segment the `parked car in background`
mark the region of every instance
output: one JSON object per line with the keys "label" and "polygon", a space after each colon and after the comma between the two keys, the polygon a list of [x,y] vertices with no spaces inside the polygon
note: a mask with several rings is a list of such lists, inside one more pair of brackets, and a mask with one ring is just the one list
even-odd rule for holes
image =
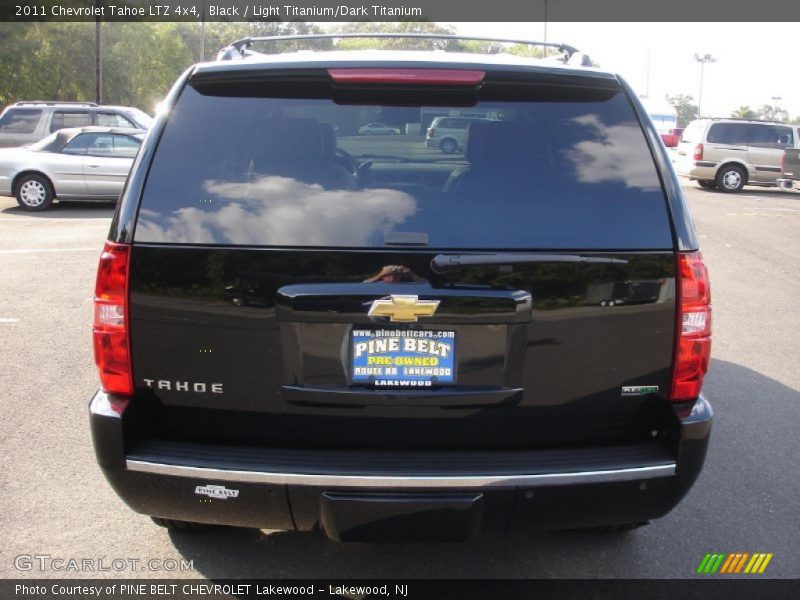
{"label": "parked car in background", "polygon": [[781,178],[777,180],[778,186],[784,189],[792,189],[796,186],[796,182],[800,181],[800,149],[793,148],[784,150],[781,165]]}
{"label": "parked car in background", "polygon": [[0,149],[0,195],[14,195],[22,208],[31,211],[42,211],[50,207],[54,199],[61,201],[77,200],[116,201],[119,197],[130,169],[146,132],[141,129],[96,127],[62,129],[37,143],[23,148],[10,148]]}
{"label": "parked car in background", "polygon": [[706,119],[693,120],[684,130],[677,149],[676,169],[679,175],[697,181],[701,187],[718,189],[724,192],[738,192],[746,185],[776,186],[781,174],[781,163],[785,149],[798,146],[797,133],[793,127],[782,123],[728,118],[722,119]]}
{"label": "parked car in background", "polygon": [[400,129],[378,122],[372,122],[358,128],[359,135],[396,135],[401,133]]}
{"label": "parked car in background", "polygon": [[685,128],[673,128],[666,132],[660,132],[660,135],[665,146],[669,148],[677,147],[683,132]]}
{"label": "parked car in background", "polygon": [[[674,106],[665,101],[661,101],[645,97],[641,97],[640,99],[647,112],[650,119],[663,141],[666,147],[675,147],[680,137],[679,132],[676,136],[677,126],[677,112]],[[682,127],[679,131],[683,131]]]}
{"label": "parked car in background", "polygon": [[154,122],[153,118],[137,108],[129,107],[100,105],[93,103],[32,101],[30,102],[18,102],[7,107],[0,115],[0,147],[12,147],[36,142],[61,129],[88,126],[117,127],[149,129]]}
{"label": "parked car in background", "polygon": [[435,117],[432,122],[426,133],[426,146],[430,148],[439,148],[443,153],[451,154],[463,150],[464,146],[467,129],[470,123],[491,121],[491,119],[480,117]]}

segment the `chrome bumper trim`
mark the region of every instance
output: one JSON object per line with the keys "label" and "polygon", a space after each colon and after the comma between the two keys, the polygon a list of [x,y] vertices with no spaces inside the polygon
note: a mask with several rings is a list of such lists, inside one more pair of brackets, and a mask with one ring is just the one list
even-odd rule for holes
{"label": "chrome bumper trim", "polygon": [[284,473],[207,468],[155,463],[141,460],[126,460],[128,471],[204,480],[282,485],[295,485],[325,487],[370,488],[481,488],[526,487],[582,484],[627,481],[673,476],[676,470],[676,463],[642,467],[591,471],[539,474],[490,475],[460,475],[454,476],[416,475],[351,475]]}

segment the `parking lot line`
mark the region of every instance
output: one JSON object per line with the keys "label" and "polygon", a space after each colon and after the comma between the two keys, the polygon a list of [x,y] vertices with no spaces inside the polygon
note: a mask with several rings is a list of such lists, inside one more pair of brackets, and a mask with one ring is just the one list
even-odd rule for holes
{"label": "parking lot line", "polygon": [[77,252],[90,251],[99,252],[103,249],[100,245],[95,247],[73,248],[49,248],[27,249],[4,249],[0,250],[0,254],[23,254],[49,252]]}
{"label": "parking lot line", "polygon": [[[45,221],[51,222],[55,221],[60,222],[64,222],[66,218],[44,218],[40,217],[30,218],[26,218],[23,214],[18,217],[0,217],[0,222],[32,223],[44,222]],[[86,221],[99,220],[101,219],[90,217],[81,218],[79,216],[68,220],[81,221]]]}
{"label": "parking lot line", "polygon": [[751,208],[759,210],[770,210],[777,211],[796,212],[800,212],[800,209],[793,208],[777,207],[751,207]]}

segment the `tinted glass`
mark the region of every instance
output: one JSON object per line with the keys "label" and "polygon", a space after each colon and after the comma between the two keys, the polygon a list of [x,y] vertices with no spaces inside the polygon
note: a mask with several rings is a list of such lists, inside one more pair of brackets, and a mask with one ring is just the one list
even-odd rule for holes
{"label": "tinted glass", "polygon": [[114,153],[114,144],[113,140],[114,136],[110,134],[91,134],[88,139],[90,139],[87,154],[92,156],[103,157],[111,157]]}
{"label": "tinted glass", "polygon": [[753,145],[769,147],[774,147],[783,146],[787,147],[793,145],[792,129],[789,127],[785,127],[763,124],[753,124],[749,126],[749,142]]}
{"label": "tinted glass", "polygon": [[90,143],[95,137],[93,134],[80,134],[74,138],[62,149],[62,153],[69,154],[85,154]]}
{"label": "tinted glass", "polygon": [[136,127],[148,129],[154,124],[154,120],[151,116],[140,110],[135,108],[126,108],[122,111],[136,123]]}
{"label": "tinted glass", "polygon": [[33,133],[35,130],[42,112],[41,110],[37,109],[12,108],[7,110],[0,118],[0,132],[7,133],[18,133],[22,134]]}
{"label": "tinted glass", "polygon": [[111,127],[136,127],[133,122],[119,114],[113,113],[96,113],[96,123],[98,126]]}
{"label": "tinted glass", "polygon": [[113,152],[114,156],[122,158],[134,158],[138,151],[141,143],[141,139],[136,139],[128,136],[120,135],[113,135]]}
{"label": "tinted glass", "polygon": [[50,130],[52,132],[65,128],[90,126],[92,124],[91,120],[91,116],[89,112],[73,111],[56,111],[53,115],[51,123]]}
{"label": "tinted glass", "polygon": [[748,125],[744,123],[715,123],[710,126],[707,141],[710,143],[718,143],[736,145],[746,145],[748,142]]}
{"label": "tinted glass", "polygon": [[245,98],[203,95],[189,86],[178,101],[158,146],[145,188],[134,239],[141,242],[320,247],[383,247],[403,238],[427,239],[430,248],[561,249],[663,249],[672,247],[666,202],[649,148],[628,100],[618,91],[577,97],[573,88],[563,100],[556,89],[538,101],[480,102],[468,111],[487,120],[469,122],[464,150],[452,155],[426,146],[424,133],[378,136],[358,135],[359,129],[378,120],[402,131],[425,131],[405,124],[430,123],[436,116],[466,110],[459,107],[345,105],[322,99]]}

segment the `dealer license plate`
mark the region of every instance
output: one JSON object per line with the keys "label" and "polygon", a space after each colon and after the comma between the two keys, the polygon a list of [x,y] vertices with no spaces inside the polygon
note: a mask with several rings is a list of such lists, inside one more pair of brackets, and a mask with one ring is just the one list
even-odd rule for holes
{"label": "dealer license plate", "polygon": [[455,363],[456,339],[454,331],[426,330],[387,329],[369,330],[353,329],[351,336],[351,383],[393,388],[421,388],[443,385],[453,385],[456,381]]}

